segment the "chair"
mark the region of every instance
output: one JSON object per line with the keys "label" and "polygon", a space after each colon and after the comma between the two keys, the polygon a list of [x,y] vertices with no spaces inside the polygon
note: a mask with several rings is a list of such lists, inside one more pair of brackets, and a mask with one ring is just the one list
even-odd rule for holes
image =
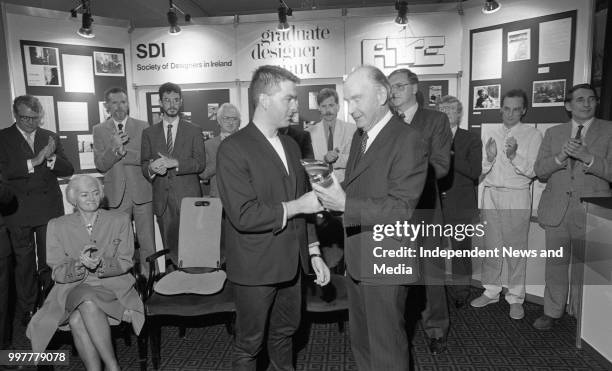
{"label": "chair", "polygon": [[196,317],[206,316],[209,320],[211,314],[220,313],[224,314],[227,330],[232,334],[235,308],[233,301],[231,282],[225,282],[225,272],[221,270],[220,248],[222,209],[220,198],[183,198],[181,205],[181,211],[179,227],[179,266],[177,270],[164,274],[158,272],[155,263],[156,259],[167,254],[168,250],[159,251],[146,258],[150,268],[144,300],[146,319],[145,324],[147,337],[150,341],[153,367],[159,370],[161,343],[161,326],[166,323],[177,325],[181,328],[180,335],[184,336],[184,327]]}

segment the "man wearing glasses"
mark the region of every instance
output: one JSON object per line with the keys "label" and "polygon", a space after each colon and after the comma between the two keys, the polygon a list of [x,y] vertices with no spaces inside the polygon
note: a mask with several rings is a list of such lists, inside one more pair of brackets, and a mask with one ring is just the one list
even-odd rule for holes
{"label": "man wearing glasses", "polygon": [[180,114],[183,102],[181,89],[178,85],[169,82],[161,85],[158,92],[163,116],[162,121],[144,130],[142,135],[141,158],[141,163],[143,174],[153,185],[153,211],[157,219],[164,247],[170,250],[169,256],[175,266],[179,267],[178,254],[178,237],[181,201],[185,197],[201,197],[201,192],[198,174],[204,170],[206,161],[204,139],[200,128],[180,118]]}
{"label": "man wearing glasses", "polygon": [[[611,197],[610,183],[612,179],[612,122],[595,118],[598,96],[590,84],[580,84],[571,88],[566,95],[565,108],[571,118],[570,122],[549,128],[546,132],[534,166],[538,178],[547,183],[538,207],[538,221],[545,228],[546,248],[557,250],[563,246],[563,254],[561,258],[546,258],[544,305],[544,313],[532,325],[539,330],[547,330],[552,328],[556,320],[564,314],[567,301],[569,284],[578,285],[581,281],[582,270],[573,265],[571,282],[568,278],[568,269],[578,249],[584,249],[586,218],[584,205],[579,201],[583,197]],[[579,313],[577,306],[581,303],[573,289],[570,301],[570,309],[573,314]]]}
{"label": "man wearing glasses", "polygon": [[232,103],[224,103],[219,108],[217,114],[217,120],[220,127],[220,134],[216,137],[210,139],[205,142],[206,148],[206,166],[203,172],[199,175],[201,179],[210,184],[210,191],[209,195],[212,197],[219,197],[218,188],[216,178],[216,156],[219,146],[224,139],[238,130],[241,122],[239,110]]}
{"label": "man wearing glasses", "polygon": [[[420,131],[424,141],[428,156],[428,166],[426,183],[417,207],[420,211],[415,214],[414,222],[419,223],[423,221],[428,224],[442,224],[443,220],[437,182],[449,172],[451,159],[450,152],[453,137],[448,119],[444,113],[424,108],[423,97],[418,90],[418,76],[408,69],[399,69],[392,72],[388,78],[391,85],[391,106],[406,124],[413,126]],[[445,272],[445,258],[429,258],[424,260],[422,264],[423,274],[423,283],[425,287],[425,308],[421,314],[423,327],[429,339],[429,349],[432,354],[438,354],[446,351],[446,336],[449,326],[449,319],[444,282]],[[441,236],[429,236],[422,239],[424,249],[432,249],[441,246]]]}
{"label": "man wearing glasses", "polygon": [[14,125],[0,131],[0,171],[7,182],[9,187],[17,197],[17,202],[6,217],[7,224],[15,258],[15,276],[17,299],[16,313],[21,313],[23,325],[28,323],[35,308],[37,296],[37,275],[46,289],[51,284],[51,272],[46,263],[46,227],[49,220],[64,214],[63,200],[57,178],[71,176],[75,170],[64,154],[59,137],[54,132],[40,128],[44,114],[42,106],[38,99],[27,94],[16,98],[13,103],[13,111],[16,121]]}

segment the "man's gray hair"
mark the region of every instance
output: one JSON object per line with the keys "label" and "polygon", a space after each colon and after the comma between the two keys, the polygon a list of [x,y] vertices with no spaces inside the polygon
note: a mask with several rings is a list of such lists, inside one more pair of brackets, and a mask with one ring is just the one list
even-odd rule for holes
{"label": "man's gray hair", "polygon": [[227,102],[225,103],[224,103],[218,108],[217,113],[217,120],[219,123],[222,116],[223,118],[225,111],[226,111],[232,108],[235,109],[238,114],[238,115],[240,119],[240,112],[238,108],[234,105],[228,102]]}
{"label": "man's gray hair", "polygon": [[463,109],[463,107],[461,101],[456,97],[449,95],[447,95],[440,98],[436,101],[436,110],[439,110],[440,105],[446,105],[457,104],[457,111],[459,115],[462,115]]}

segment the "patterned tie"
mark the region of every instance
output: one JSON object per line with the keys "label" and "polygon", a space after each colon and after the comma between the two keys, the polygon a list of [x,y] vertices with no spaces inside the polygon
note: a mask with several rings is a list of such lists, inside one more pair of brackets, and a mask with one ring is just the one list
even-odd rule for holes
{"label": "patterned tie", "polygon": [[33,152],[35,152],[34,145],[34,132],[30,133],[26,133],[26,140],[28,144],[32,151]]}
{"label": "patterned tie", "polygon": [[582,137],[582,132],[584,125],[580,124],[579,126],[578,124],[578,130],[575,136],[575,139],[581,139]]}
{"label": "patterned tie", "polygon": [[123,131],[123,126],[125,126],[121,123],[120,123],[116,126],[118,126],[118,129],[121,134]]}
{"label": "patterned tie", "polygon": [[362,159],[365,154],[367,146],[368,136],[367,132],[365,131],[363,131],[361,137],[360,150],[359,154],[357,158],[356,164]]}
{"label": "patterned tie", "polygon": [[328,151],[332,151],[334,147],[333,142],[333,131],[331,126],[329,126],[328,139],[327,143],[327,147]]}
{"label": "patterned tie", "polygon": [[167,146],[168,154],[171,154],[173,150],[173,146],[172,129],[173,125],[171,124],[170,123],[167,127]]}

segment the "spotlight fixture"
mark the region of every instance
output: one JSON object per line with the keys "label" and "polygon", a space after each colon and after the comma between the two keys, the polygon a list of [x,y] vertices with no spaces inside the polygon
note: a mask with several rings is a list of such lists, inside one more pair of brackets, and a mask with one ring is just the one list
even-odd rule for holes
{"label": "spotlight fixture", "polygon": [[78,10],[82,10],[82,20],[81,27],[78,29],[77,34],[82,37],[87,38],[94,38],[95,36],[92,25],[94,21],[91,14],[90,0],[81,0],[81,4],[74,8],[70,10],[71,17],[76,18],[78,14]]}
{"label": "spotlight fixture", "polygon": [[293,9],[287,6],[287,4],[283,1],[285,0],[279,0],[278,17],[279,22],[277,28],[278,31],[286,32],[290,30],[290,28],[289,24],[287,20],[287,16],[291,16],[293,11]]}
{"label": "spotlight fixture", "polygon": [[491,14],[496,12],[501,8],[501,4],[499,3],[495,0],[486,0],[482,8],[482,13],[487,14]]}
{"label": "spotlight fixture", "polygon": [[396,0],[395,4],[395,8],[398,12],[398,14],[396,18],[395,19],[395,23],[399,26],[405,27],[408,23],[408,19],[407,17],[408,11],[408,5],[406,1],[400,1]]}
{"label": "spotlight fixture", "polygon": [[167,14],[167,18],[169,26],[169,35],[178,35],[181,33],[181,29],[178,25],[178,17],[176,11],[184,15],[185,22],[191,22],[191,15],[187,14],[174,4],[172,0],[169,0],[169,9]]}

